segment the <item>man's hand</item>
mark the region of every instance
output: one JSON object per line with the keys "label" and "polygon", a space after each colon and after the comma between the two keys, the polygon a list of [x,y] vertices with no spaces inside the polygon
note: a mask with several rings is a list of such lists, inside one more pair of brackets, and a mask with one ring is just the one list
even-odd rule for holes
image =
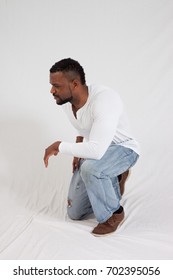
{"label": "man's hand", "polygon": [[[73,158],[72,167],[72,172],[75,173],[73,172],[79,168],[79,164],[80,158],[76,157]],[[77,136],[76,139],[76,143],[80,143],[83,142],[83,137],[81,136]]]}
{"label": "man's hand", "polygon": [[73,158],[72,167],[72,172],[74,173],[75,170],[78,169],[79,165],[79,160],[81,160],[77,157],[75,157]]}
{"label": "man's hand", "polygon": [[59,150],[59,146],[61,142],[59,141],[58,141],[54,143],[47,148],[45,149],[44,162],[46,168],[48,165],[48,161],[50,156],[54,155],[55,156],[58,154]]}

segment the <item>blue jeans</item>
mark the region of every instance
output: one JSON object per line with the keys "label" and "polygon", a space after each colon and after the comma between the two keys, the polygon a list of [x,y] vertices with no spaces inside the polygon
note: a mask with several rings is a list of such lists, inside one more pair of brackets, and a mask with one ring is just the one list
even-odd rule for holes
{"label": "blue jeans", "polygon": [[121,196],[120,193],[118,177],[117,176],[121,174],[133,166],[136,162],[139,156],[134,151],[130,149],[116,144],[112,142],[104,155],[100,160],[88,159],[81,159],[79,163],[79,167],[74,173],[71,180],[68,196],[68,205],[67,210],[68,216],[72,219],[79,220],[84,218],[93,212],[98,222],[101,223],[105,222],[109,218],[110,218],[115,211],[119,209]]}

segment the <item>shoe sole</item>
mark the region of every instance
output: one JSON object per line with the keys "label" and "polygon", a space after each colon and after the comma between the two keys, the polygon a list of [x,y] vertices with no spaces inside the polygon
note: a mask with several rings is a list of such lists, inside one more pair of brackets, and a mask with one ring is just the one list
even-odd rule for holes
{"label": "shoe sole", "polygon": [[123,219],[118,226],[115,231],[109,233],[103,234],[96,234],[91,232],[92,235],[98,237],[102,237],[110,235],[116,232],[119,227],[124,223],[125,219]]}

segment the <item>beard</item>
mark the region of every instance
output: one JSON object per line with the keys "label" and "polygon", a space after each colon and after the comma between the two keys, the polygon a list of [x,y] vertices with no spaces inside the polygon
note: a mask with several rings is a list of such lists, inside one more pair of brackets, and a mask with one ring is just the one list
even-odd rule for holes
{"label": "beard", "polygon": [[72,101],[73,96],[72,98],[72,96],[67,98],[63,99],[55,95],[54,94],[55,101],[56,99],[56,104],[58,105],[62,105]]}
{"label": "beard", "polygon": [[72,93],[70,89],[69,87],[69,91],[67,95],[70,96],[65,98],[64,99],[59,97],[58,95],[54,94],[53,95],[56,101],[57,106],[58,105],[62,105],[66,103],[71,102],[73,98]]}

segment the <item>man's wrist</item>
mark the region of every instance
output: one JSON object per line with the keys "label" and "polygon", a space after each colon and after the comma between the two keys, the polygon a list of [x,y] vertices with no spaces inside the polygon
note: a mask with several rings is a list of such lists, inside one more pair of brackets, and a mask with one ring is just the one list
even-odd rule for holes
{"label": "man's wrist", "polygon": [[83,137],[81,136],[77,136],[76,139],[76,143],[84,142],[83,141]]}
{"label": "man's wrist", "polygon": [[56,143],[55,141],[56,145],[57,152],[59,152],[59,146],[61,143],[61,141],[57,141]]}

